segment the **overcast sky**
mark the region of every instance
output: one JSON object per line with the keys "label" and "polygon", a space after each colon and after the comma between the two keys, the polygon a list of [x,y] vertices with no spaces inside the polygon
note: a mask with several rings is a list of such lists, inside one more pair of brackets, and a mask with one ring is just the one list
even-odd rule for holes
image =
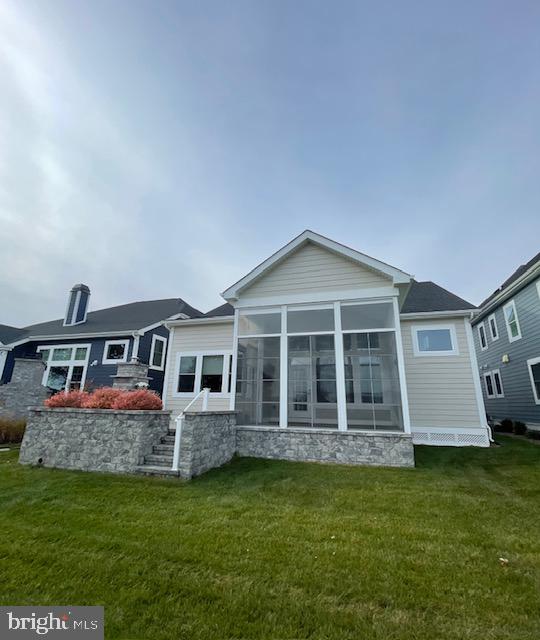
{"label": "overcast sky", "polygon": [[221,303],[219,293],[307,227],[414,274],[418,280],[432,280],[477,304],[514,270],[540,250],[540,2],[485,0],[402,2],[261,1],[1,0],[0,5],[0,322],[17,326],[62,317],[70,285],[82,281],[92,288],[91,309],[138,300],[180,296],[204,311]]}

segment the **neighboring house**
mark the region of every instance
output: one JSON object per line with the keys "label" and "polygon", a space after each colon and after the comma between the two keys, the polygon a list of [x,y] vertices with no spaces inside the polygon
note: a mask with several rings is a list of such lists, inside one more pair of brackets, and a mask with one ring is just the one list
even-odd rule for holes
{"label": "neighboring house", "polygon": [[525,422],[530,428],[540,428],[540,252],[527,263],[521,266],[491,295],[481,305],[480,312],[474,320],[474,337],[487,413],[494,421],[508,418]]}
{"label": "neighboring house", "polygon": [[46,366],[42,384],[56,390],[91,388],[111,385],[119,363],[126,362],[136,357],[142,362],[149,365],[149,387],[158,392],[162,391],[169,332],[164,323],[167,319],[194,318],[204,315],[179,298],[137,302],[95,311],[88,311],[90,291],[87,286],[80,284],[74,286],[69,294],[65,318],[29,326],[21,329],[0,325],[0,383],[8,383],[11,379],[15,357],[35,357],[40,354]]}
{"label": "neighboring house", "polygon": [[[418,282],[405,272],[310,231],[305,231],[221,294],[227,303],[199,317],[166,322],[171,332],[164,392],[164,404],[176,417],[204,387],[210,389],[208,409],[237,411],[237,424],[260,435],[263,431],[276,437],[285,430],[363,432],[392,436],[412,433],[415,444],[489,446],[489,436],[470,324],[476,307],[432,282]],[[201,409],[200,397],[192,408]]]}

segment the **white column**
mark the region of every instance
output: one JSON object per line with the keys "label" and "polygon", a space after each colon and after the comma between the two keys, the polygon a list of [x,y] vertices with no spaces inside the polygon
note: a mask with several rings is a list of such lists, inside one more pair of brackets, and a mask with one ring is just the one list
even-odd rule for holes
{"label": "white column", "polygon": [[281,326],[280,349],[280,392],[279,415],[279,427],[286,428],[288,424],[288,356],[287,333],[287,308],[285,304],[281,308]]}
{"label": "white column", "polygon": [[133,335],[134,339],[133,343],[132,356],[131,354],[132,359],[134,358],[138,358],[140,336],[138,332],[134,332]]}
{"label": "white column", "polygon": [[4,370],[6,359],[7,361],[7,355],[8,351],[4,349],[0,350],[0,380],[1,378]]}
{"label": "white column", "polygon": [[343,337],[341,323],[340,301],[334,303],[335,342],[336,379],[338,422],[338,429],[342,431],[347,430],[347,415],[346,400],[345,379],[344,358]]}
{"label": "white column", "polygon": [[406,381],[404,357],[400,321],[399,305],[397,297],[393,298],[394,315],[396,331],[395,332],[396,346],[398,365],[401,398],[404,428],[404,433],[411,433],[411,429],[408,398]]}
{"label": "white column", "polygon": [[235,409],[236,386],[237,374],[238,343],[238,330],[239,310],[235,309],[234,315],[233,336],[232,362],[231,375],[231,386],[229,407],[230,411]]}

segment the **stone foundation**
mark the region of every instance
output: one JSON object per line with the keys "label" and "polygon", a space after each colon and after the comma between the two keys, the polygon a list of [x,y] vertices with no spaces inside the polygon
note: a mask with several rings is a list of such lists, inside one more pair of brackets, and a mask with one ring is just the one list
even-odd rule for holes
{"label": "stone foundation", "polygon": [[40,358],[15,358],[11,382],[0,386],[0,418],[27,418],[29,407],[43,404],[44,400],[50,396],[50,391],[42,385],[42,381],[45,365]]}
{"label": "stone foundation", "polygon": [[143,463],[145,456],[151,453],[154,444],[169,431],[170,411],[116,411],[101,409],[58,409],[34,408],[29,411],[28,421],[19,457],[19,463],[89,471],[126,472],[134,472],[137,466]]}
{"label": "stone foundation", "polygon": [[334,430],[267,427],[250,427],[238,426],[236,432],[236,451],[239,456],[243,456],[298,461],[305,461],[357,465],[368,465],[402,467],[414,467],[414,450],[411,434],[394,434],[378,432],[342,432]]}
{"label": "stone foundation", "polygon": [[235,412],[229,411],[220,411],[222,412],[186,413],[184,417],[182,430],[179,469],[181,477],[188,479],[201,474],[212,468],[218,467],[230,461],[236,452],[236,439]]}

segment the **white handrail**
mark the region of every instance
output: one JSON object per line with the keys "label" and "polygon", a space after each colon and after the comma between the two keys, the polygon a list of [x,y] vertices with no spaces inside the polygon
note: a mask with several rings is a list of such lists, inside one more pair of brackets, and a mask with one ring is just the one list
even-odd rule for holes
{"label": "white handrail", "polygon": [[182,411],[175,419],[176,424],[175,437],[173,456],[172,471],[179,471],[179,463],[182,429],[185,412],[196,402],[201,395],[203,396],[202,403],[202,411],[207,411],[208,407],[208,401],[210,389],[208,388],[203,388]]}

